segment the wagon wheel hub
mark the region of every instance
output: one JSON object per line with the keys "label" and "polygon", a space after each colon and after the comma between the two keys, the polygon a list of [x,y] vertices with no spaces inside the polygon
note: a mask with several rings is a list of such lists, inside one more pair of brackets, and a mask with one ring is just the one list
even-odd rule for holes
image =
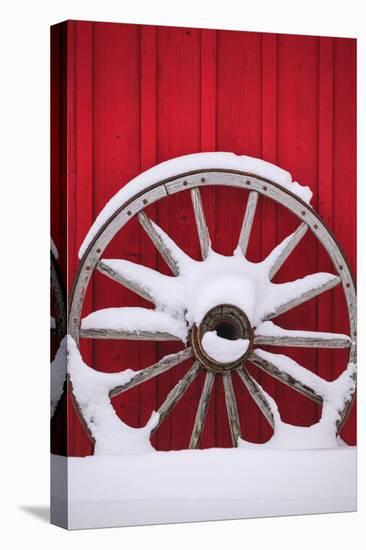
{"label": "wagon wheel hub", "polygon": [[[191,331],[191,343],[194,355],[199,362],[207,369],[217,374],[221,374],[235,369],[241,367],[249,356],[253,347],[254,333],[248,318],[244,312],[236,306],[227,304],[223,304],[210,309],[206,314],[200,324],[194,324]],[[231,361],[227,361],[227,357],[230,357]]]}

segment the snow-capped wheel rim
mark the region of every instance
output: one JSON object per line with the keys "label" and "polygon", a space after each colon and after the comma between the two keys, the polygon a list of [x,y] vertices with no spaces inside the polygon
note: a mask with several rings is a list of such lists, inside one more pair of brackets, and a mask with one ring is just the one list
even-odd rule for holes
{"label": "snow-capped wheel rim", "polygon": [[[93,238],[82,256],[72,292],[69,319],[69,332],[78,345],[80,337],[143,340],[178,340],[177,336],[166,332],[113,330],[81,326],[81,315],[84,297],[92,273],[96,269],[143,297],[154,302],[151,293],[137,281],[112,268],[102,257],[105,248],[113,238],[133,216],[137,216],[141,225],[175,276],[180,275],[180,267],[174,243],[144,212],[145,207],[169,195],[190,190],[203,261],[207,258],[212,248],[201,199],[200,187],[220,185],[242,188],[250,191],[237,247],[245,258],[258,199],[260,195],[264,195],[288,209],[299,218],[300,223],[296,231],[276,247],[276,254],[269,263],[268,276],[271,280],[310,228],[330,257],[338,275],[334,275],[310,285],[306,292],[302,292],[261,317],[261,324],[317,296],[341,283],[347,304],[350,329],[350,336],[309,332],[300,336],[286,333],[275,337],[257,332],[250,341],[248,361],[318,404],[323,404],[331,399],[330,384],[311,372],[310,383],[305,383],[300,365],[295,373],[290,372],[281,365],[271,360],[272,354],[251,348],[258,345],[272,345],[321,348],[349,348],[349,365],[353,366],[349,373],[353,386],[344,399],[337,403],[337,431],[341,429],[349,412],[353,398],[356,379],[355,369],[356,355],[356,298],[354,282],[346,259],[335,238],[314,210],[298,196],[275,182],[255,174],[237,170],[213,168],[182,173],[161,181],[136,194],[122,205],[109,217]],[[193,356],[195,360],[191,368],[171,391],[159,409],[159,420],[152,432],[156,430],[181,398],[201,370],[206,370],[206,376],[195,419],[189,447],[198,448],[216,372],[207,366],[193,345],[175,354],[167,356],[155,364],[137,373],[126,383],[116,387],[108,393],[111,398],[172,368]],[[244,363],[246,354],[233,368],[272,427],[275,423],[273,411],[267,395],[247,370]],[[226,405],[233,446],[237,445],[240,434],[240,423],[230,369],[223,369],[220,373],[223,379]]]}

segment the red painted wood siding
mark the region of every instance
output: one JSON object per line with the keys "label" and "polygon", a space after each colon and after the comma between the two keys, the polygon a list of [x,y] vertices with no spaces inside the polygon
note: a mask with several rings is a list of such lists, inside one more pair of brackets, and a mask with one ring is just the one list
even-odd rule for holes
{"label": "red painted wood siding", "polygon": [[[62,32],[67,45],[67,107],[62,114],[67,117],[68,251],[68,283],[70,287],[78,266],[77,251],[93,220],[109,198],[133,177],[154,164],[179,155],[203,151],[230,151],[262,158],[289,170],[295,180],[310,186],[314,193],[313,205],[334,232],[355,273],[356,263],[355,206],[356,195],[356,40],[345,39],[101,23],[70,22],[63,24]],[[138,369],[149,365],[164,354],[180,349],[178,344],[163,344],[116,342],[83,342],[83,356],[94,368],[110,372],[128,367]],[[245,205],[245,191],[221,189],[204,189],[203,199],[213,243],[218,252],[230,254],[236,242]],[[296,328],[349,331],[342,291],[338,288],[281,317],[281,326]],[[158,407],[172,386],[187,369],[186,364],[114,400],[117,413],[134,427],[145,423],[152,409]],[[175,196],[149,208],[149,213],[191,256],[200,257],[189,196]],[[288,212],[261,198],[248,255],[256,262],[296,227],[296,221]],[[203,381],[201,376],[153,438],[159,449],[179,449],[187,446]],[[124,257],[165,271],[165,265],[133,219],[107,249],[105,257]],[[319,408],[294,391],[251,369],[267,390],[277,399],[284,421],[308,426],[319,418]],[[308,235],[275,279],[281,281],[332,267],[312,236]],[[85,304],[84,315],[93,309],[111,306],[145,304],[129,291],[96,273]],[[203,446],[230,446],[222,386],[220,382],[215,388],[202,440]],[[342,351],[285,350],[302,365],[332,380],[345,366],[346,353]],[[235,383],[243,434],[249,441],[264,442],[270,435],[270,430],[241,384]],[[90,454],[91,447],[70,404],[69,413],[69,455]],[[355,444],[355,410],[354,406],[342,434],[347,443]],[[58,179],[58,159],[53,155],[54,179]],[[60,26],[53,29],[53,44],[59,40]]]}

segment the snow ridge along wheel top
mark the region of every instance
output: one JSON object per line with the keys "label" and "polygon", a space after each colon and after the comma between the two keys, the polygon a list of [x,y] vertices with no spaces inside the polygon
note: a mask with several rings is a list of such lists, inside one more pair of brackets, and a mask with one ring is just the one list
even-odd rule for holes
{"label": "snow ridge along wheel top", "polygon": [[[225,153],[203,153],[176,158],[158,165],[137,177],[119,191],[99,214],[80,249],[80,265],[72,292],[69,319],[68,369],[78,409],[97,453],[138,451],[151,448],[150,436],[162,423],[201,371],[206,373],[188,447],[198,449],[215,378],[223,383],[232,444],[244,446],[232,378],[237,375],[274,430],[273,442],[293,428],[282,421],[275,401],[247,371],[248,362],[322,406],[322,415],[318,424],[301,430],[311,430],[318,442],[324,436],[323,446],[336,445],[337,434],[347,417],[355,390],[356,378],[356,299],[354,283],[347,262],[334,237],[310,205],[311,191],[293,181],[288,172],[261,160]],[[123,372],[110,374],[95,371],[84,363],[77,348],[80,338],[165,341],[178,340],[184,342],[185,348],[140,371],[128,370],[128,357]],[[247,190],[248,197],[237,246],[232,256],[222,256],[214,251],[206,221],[200,190],[204,186],[229,186]],[[193,365],[171,390],[157,412],[153,412],[145,428],[133,429],[116,416],[111,403],[111,398],[171,369],[191,357]],[[350,334],[342,334],[284,329],[273,322],[274,318],[337,286],[342,286],[349,317]],[[148,205],[177,193],[190,193],[203,261],[193,260],[144,212]],[[291,212],[300,220],[297,229],[280,243],[259,263],[251,263],[246,256],[257,204],[262,194]],[[171,277],[152,269],[123,259],[104,259],[104,248],[134,215],[172,272]],[[83,302],[90,278],[96,269],[154,304],[155,309],[122,307],[99,310],[82,319]],[[271,283],[273,278],[309,229],[315,235],[330,258],[336,273],[314,273],[287,283]],[[349,359],[343,372],[336,380],[329,382],[297,363],[288,356],[265,351],[262,346],[344,348],[349,349]]]}

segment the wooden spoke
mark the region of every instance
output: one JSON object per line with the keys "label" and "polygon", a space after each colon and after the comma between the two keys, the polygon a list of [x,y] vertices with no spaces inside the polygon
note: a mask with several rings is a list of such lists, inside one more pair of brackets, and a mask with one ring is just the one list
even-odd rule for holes
{"label": "wooden spoke", "polygon": [[241,434],[240,422],[239,417],[236,400],[233,387],[231,373],[229,372],[222,375],[223,381],[226,406],[228,417],[229,423],[232,442],[233,446],[237,447],[238,443],[238,439]]}
{"label": "wooden spoke", "polygon": [[273,256],[273,262],[269,272],[269,279],[271,280],[276,274],[297,245],[301,240],[307,232],[308,228],[307,224],[303,222],[298,227],[295,232],[282,241],[272,252],[267,259],[271,264],[271,259]]}
{"label": "wooden spoke", "polygon": [[[154,302],[153,298],[147,289],[139,282],[130,277],[124,275],[121,270],[117,271],[110,266],[107,261],[100,260],[96,266],[99,271],[111,279],[117,282],[132,291],[136,294],[149,301]],[[133,262],[131,262],[125,262],[129,264]],[[136,266],[140,268],[144,266]]]}
{"label": "wooden spoke", "polygon": [[255,351],[250,355],[249,360],[250,362],[258,367],[265,372],[302,394],[306,397],[312,400],[317,403],[321,404],[323,401],[322,397],[316,393],[316,391],[304,384],[293,376],[280,370],[278,367],[268,360],[262,358],[257,355]]}
{"label": "wooden spoke", "polygon": [[169,315],[156,310],[139,307],[121,307],[119,308],[106,308],[92,312],[81,321],[80,336],[84,338],[104,339],[162,341],[169,340],[175,340],[179,341],[183,339],[186,331],[186,324],[182,321],[178,321]]}
{"label": "wooden spoke", "polygon": [[144,330],[130,330],[99,328],[80,329],[80,337],[90,339],[99,339],[122,340],[154,341],[180,341],[180,338],[171,334],[164,332],[159,332]]}
{"label": "wooden spoke", "polygon": [[145,369],[138,372],[126,383],[111,390],[109,394],[111,398],[116,396],[125,391],[140,384],[165,372],[188,359],[192,356],[192,349],[189,347],[177,353],[168,355],[164,357],[158,362]]}
{"label": "wooden spoke", "polygon": [[[349,337],[345,335],[319,332],[318,334],[310,331],[306,334],[307,331],[302,331],[300,337],[294,334],[280,335],[276,336],[256,335],[254,339],[254,345],[261,345],[280,346],[289,347],[325,348],[333,349],[348,348],[351,346],[351,341]],[[292,331],[295,333],[301,331]]]}
{"label": "wooden spoke", "polygon": [[196,187],[191,189],[191,195],[195,218],[199,240],[202,258],[204,259],[207,257],[211,244],[209,233],[203,209],[201,194],[199,189],[200,188]]}
{"label": "wooden spoke", "polygon": [[159,421],[157,425],[152,432],[158,429],[158,428],[182,397],[196,377],[201,368],[199,361],[195,361],[192,366],[189,370],[185,375],[176,385],[170,392],[158,410],[159,417]]}
{"label": "wooden spoke", "polygon": [[[298,285],[300,293],[293,298],[287,299],[279,305],[271,312],[265,315],[262,320],[265,321],[276,317],[323,293],[333,288],[339,284],[341,280],[339,276],[334,276],[323,283],[319,284],[319,282],[315,280],[313,286],[308,290],[304,292],[301,290],[302,280],[298,281],[294,281],[291,283],[284,283],[284,285],[292,286],[294,291]],[[310,274],[308,277],[312,277]]]}
{"label": "wooden spoke", "polygon": [[243,367],[239,369],[238,368],[237,372],[240,378],[250,394],[253,399],[272,428],[274,427],[274,420],[272,412],[269,404],[265,396],[260,387],[254,379],[250,376],[245,367]]}
{"label": "wooden spoke", "polygon": [[207,414],[209,402],[212,390],[215,375],[211,371],[207,371],[204,384],[197,410],[193,429],[190,440],[189,447],[190,449],[194,449],[198,448],[200,440],[201,435]]}
{"label": "wooden spoke", "polygon": [[246,208],[241,230],[238,243],[241,249],[244,256],[246,255],[248,245],[252,227],[257,204],[258,198],[258,192],[252,190],[249,194]]}
{"label": "wooden spoke", "polygon": [[171,249],[167,246],[162,237],[162,230],[158,231],[156,225],[152,221],[145,213],[146,212],[141,211],[138,215],[139,222],[167,264],[175,275],[178,275],[179,273],[178,263],[173,256]]}

